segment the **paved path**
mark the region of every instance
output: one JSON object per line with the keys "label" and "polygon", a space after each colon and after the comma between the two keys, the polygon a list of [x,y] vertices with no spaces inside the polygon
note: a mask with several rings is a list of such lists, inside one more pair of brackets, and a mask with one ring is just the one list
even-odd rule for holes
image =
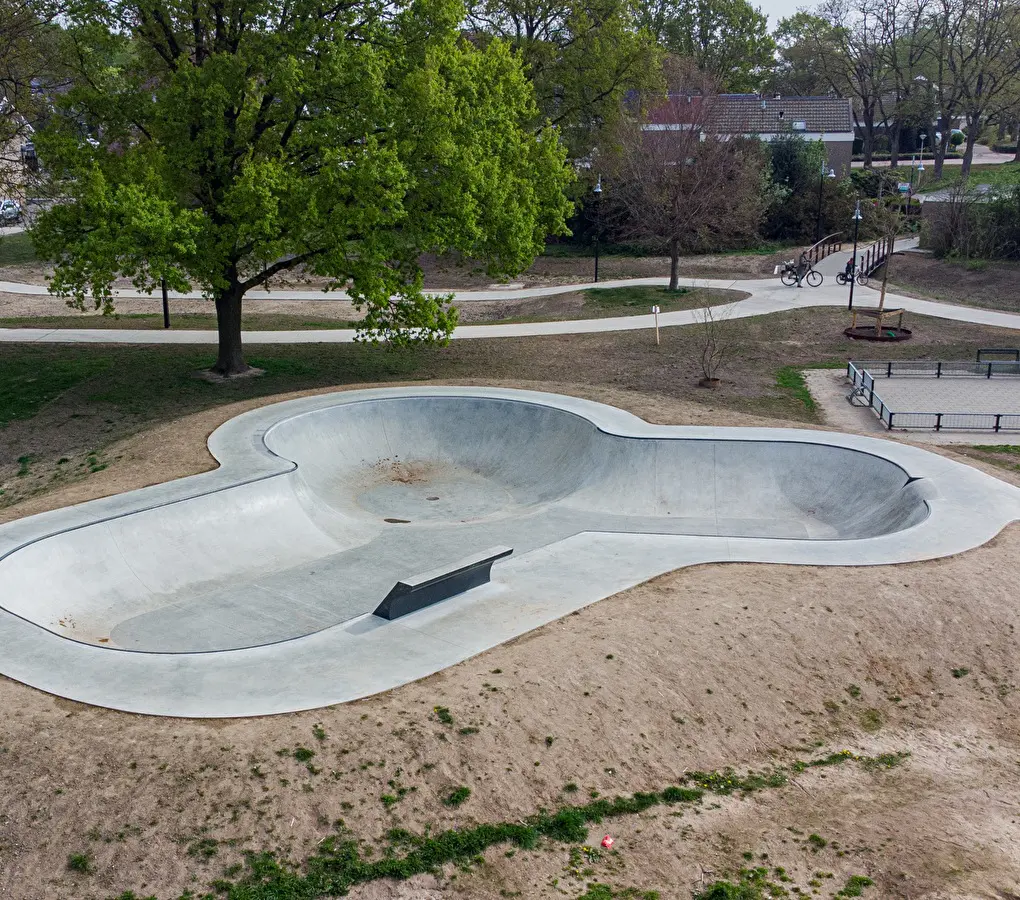
{"label": "paved path", "polygon": [[[983,145],[976,145],[973,154],[972,165],[1004,164],[1015,161],[1015,155],[1011,153],[998,153]],[[962,157],[949,157],[944,160],[944,166],[962,166]],[[911,161],[911,154],[901,154],[898,166],[909,166]],[[924,163],[927,171],[931,171],[934,165],[934,160],[925,157]],[[872,165],[876,168],[890,166],[889,160],[876,161]],[[851,164],[853,168],[863,168],[865,164],[861,161],[855,161]]]}
{"label": "paved path", "polygon": [[[827,276],[821,288],[785,287],[777,277],[748,280],[714,279],[683,279],[685,286],[741,290],[751,295],[747,299],[712,307],[715,318],[734,319],[815,307],[846,307],[849,287],[836,285],[834,277]],[[177,344],[208,345],[218,343],[215,330],[44,329],[16,328],[0,330],[0,342],[139,344]],[[650,314],[625,317],[491,325],[467,325],[456,328],[454,339],[503,338],[641,330],[655,327]],[[886,299],[887,307],[901,307],[912,313],[963,322],[1020,330],[1020,314],[946,304],[902,296],[889,292]],[[666,286],[668,279],[660,277],[532,288],[453,292],[455,303],[542,297],[588,289],[639,285]],[[356,333],[352,328],[319,330],[244,332],[244,341],[249,344],[353,343]],[[251,292],[250,299],[346,299],[344,292],[277,291],[273,292]],[[662,313],[658,323],[663,327],[691,325],[698,321],[700,309]],[[0,282],[0,292],[46,295],[44,286]],[[855,305],[866,306],[877,304],[878,294],[869,288],[855,288]],[[846,260],[838,253],[820,265],[838,270]],[[897,249],[910,249],[913,239],[898,243]],[[118,295],[124,297],[145,296],[125,290]]]}

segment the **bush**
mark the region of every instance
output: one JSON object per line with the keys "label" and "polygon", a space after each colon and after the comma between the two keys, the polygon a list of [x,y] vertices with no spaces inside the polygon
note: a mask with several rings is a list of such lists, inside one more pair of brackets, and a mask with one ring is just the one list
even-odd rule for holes
{"label": "bush", "polygon": [[1016,142],[1012,143],[1000,143],[991,145],[991,149],[993,152],[1000,153],[1015,154],[1017,147]]}

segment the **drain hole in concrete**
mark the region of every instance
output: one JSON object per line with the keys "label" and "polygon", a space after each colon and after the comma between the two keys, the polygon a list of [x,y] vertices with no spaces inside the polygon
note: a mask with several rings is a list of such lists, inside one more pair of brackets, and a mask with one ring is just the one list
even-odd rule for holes
{"label": "drain hole in concrete", "polygon": [[399,518],[385,518],[383,522],[394,524],[409,524],[410,520],[403,519]]}
{"label": "drain hole in concrete", "polygon": [[438,501],[440,498],[437,496],[429,496],[425,498],[428,501]]}

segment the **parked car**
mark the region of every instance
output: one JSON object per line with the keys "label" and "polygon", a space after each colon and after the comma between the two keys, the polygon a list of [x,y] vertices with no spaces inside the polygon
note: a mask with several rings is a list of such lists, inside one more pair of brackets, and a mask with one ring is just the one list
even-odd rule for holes
{"label": "parked car", "polygon": [[15,200],[5,199],[0,201],[0,225],[11,225],[16,224],[21,220],[22,212],[20,205]]}

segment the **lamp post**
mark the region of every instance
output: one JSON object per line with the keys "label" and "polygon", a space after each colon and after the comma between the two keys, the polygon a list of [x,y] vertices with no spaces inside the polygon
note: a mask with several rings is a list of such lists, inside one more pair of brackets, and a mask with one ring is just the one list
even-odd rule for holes
{"label": "lamp post", "polygon": [[859,225],[861,220],[860,200],[858,199],[856,203],[854,215],[853,261],[852,274],[850,284],[848,311],[853,309],[854,286],[856,279],[858,262],[857,256]]}
{"label": "lamp post", "polygon": [[820,174],[816,224],[816,238],[815,242],[818,243],[821,239],[822,202],[823,188],[825,178],[835,179],[835,174],[834,169],[830,168],[826,174],[826,169],[825,162],[823,161],[820,168]]}
{"label": "lamp post", "polygon": [[599,243],[601,227],[601,197],[602,193],[601,178],[599,174],[596,184],[593,189],[593,193],[595,198],[595,206],[596,226],[594,240],[594,282],[598,284],[599,276]]}

